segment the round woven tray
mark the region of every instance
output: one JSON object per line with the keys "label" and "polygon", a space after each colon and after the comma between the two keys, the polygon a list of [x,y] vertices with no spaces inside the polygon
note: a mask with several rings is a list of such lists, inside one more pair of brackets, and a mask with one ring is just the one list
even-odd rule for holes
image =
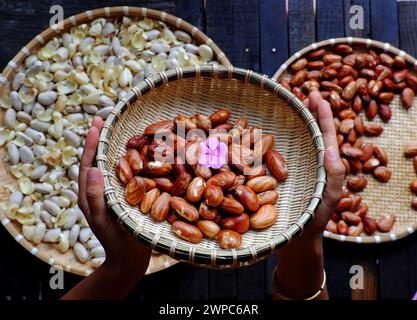
{"label": "round woven tray", "polygon": [[[146,80],[131,90],[125,98],[117,104],[112,114],[108,117],[101,133],[97,157],[98,166],[102,171],[105,178],[105,192],[109,205],[118,216],[120,222],[140,240],[148,244],[155,250],[169,255],[173,258],[194,264],[213,268],[234,267],[251,264],[267,256],[279,247],[284,245],[300,232],[304,226],[314,215],[314,211],[320,201],[325,184],[325,171],[323,165],[324,146],[322,136],[315,119],[311,114],[293,94],[266,76],[242,69],[211,66],[206,65],[168,71]],[[126,143],[132,135],[142,133],[145,127],[151,123],[165,119],[172,119],[178,114],[190,115],[197,113],[209,115],[220,107],[231,109],[233,122],[238,116],[245,116],[250,123],[275,136],[275,147],[282,152],[286,159],[289,172],[288,179],[277,187],[281,198],[276,205],[278,210],[278,219],[274,225],[263,231],[249,231],[243,235],[242,248],[234,250],[222,250],[214,240],[204,240],[195,246],[177,237],[172,233],[168,222],[156,222],[147,215],[142,214],[138,207],[133,207],[127,204],[124,197],[124,187],[115,176],[115,164],[126,152]]]}
{"label": "round woven tray", "polygon": [[[396,217],[396,221],[392,230],[388,233],[377,233],[372,236],[344,236],[325,231],[323,236],[341,241],[361,243],[377,243],[397,240],[413,233],[417,228],[417,212],[411,208],[410,203],[414,196],[409,189],[409,184],[416,176],[411,160],[403,156],[404,145],[409,142],[415,142],[417,135],[417,121],[416,102],[413,108],[407,111],[402,105],[398,94],[390,104],[393,112],[393,116],[388,123],[383,123],[378,117],[371,121],[383,124],[384,131],[381,136],[374,138],[363,137],[364,142],[370,141],[382,147],[387,151],[389,159],[388,167],[392,170],[392,177],[388,183],[381,183],[369,176],[367,188],[361,194],[364,202],[368,204],[369,208],[368,214],[373,217],[378,217],[383,214],[394,213]],[[380,50],[404,57],[410,64],[410,71],[414,73],[417,62],[415,58],[401,50],[389,44],[368,39],[348,37],[326,40],[309,46],[296,53],[282,65],[273,77],[277,81],[289,77],[288,67],[296,60],[310,52],[323,47],[330,47],[342,43],[346,43],[352,45],[354,49],[360,51],[369,48],[376,48]]]}
{"label": "round woven tray", "polygon": [[[164,22],[173,29],[178,29],[183,30],[189,33],[197,44],[206,44],[212,48],[218,62],[227,66],[231,64],[226,56],[214,42],[196,27],[179,18],[161,11],[144,8],[125,6],[118,7],[108,7],[97,9],[87,11],[68,18],[63,21],[64,29],[59,29],[53,26],[45,30],[24,46],[12,60],[8,64],[0,75],[0,95],[7,86],[17,70],[27,56],[35,52],[52,38],[63,33],[71,27],[102,17],[119,17],[126,16],[142,18],[147,17],[156,20],[160,20]],[[0,220],[10,234],[25,248],[34,255],[51,265],[61,267],[66,271],[76,274],[85,276],[90,274],[94,269],[90,263],[82,264],[76,259],[71,249],[65,254],[61,253],[50,244],[42,243],[36,246],[22,237],[20,224],[9,220],[1,211],[0,213]],[[156,253],[152,255],[147,274],[159,271],[179,262],[167,256]],[[3,187],[4,185],[15,182],[14,178],[8,173],[9,164],[0,160],[0,201],[6,201],[8,198],[8,193]],[[3,123],[4,110],[0,109],[0,123]],[[1,147],[0,152],[1,159],[5,158],[5,150]]]}

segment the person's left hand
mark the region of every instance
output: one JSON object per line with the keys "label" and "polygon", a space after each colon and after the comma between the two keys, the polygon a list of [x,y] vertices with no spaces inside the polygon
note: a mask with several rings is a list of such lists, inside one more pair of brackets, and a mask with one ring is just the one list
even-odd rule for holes
{"label": "person's left hand", "polygon": [[128,272],[132,275],[136,275],[138,279],[143,276],[147,269],[149,263],[151,252],[150,248],[137,240],[126,230],[118,223],[115,215],[106,205],[104,197],[104,180],[100,170],[93,166],[96,154],[100,131],[103,126],[103,121],[100,117],[95,117],[86,139],[84,150],[80,165],[79,182],[79,196],[78,203],[95,235],[104,247],[106,254],[106,260],[103,265],[116,274]]}

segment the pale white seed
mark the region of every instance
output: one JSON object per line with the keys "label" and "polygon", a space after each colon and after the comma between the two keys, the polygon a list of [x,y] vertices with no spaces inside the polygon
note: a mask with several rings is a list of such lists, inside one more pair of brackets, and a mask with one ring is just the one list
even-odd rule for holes
{"label": "pale white seed", "polygon": [[57,100],[57,93],[54,91],[45,91],[47,92],[43,92],[38,95],[38,102],[45,106],[51,105],[53,103]]}
{"label": "pale white seed", "polygon": [[23,106],[23,104],[19,97],[18,93],[16,91],[12,91],[10,94],[10,100],[11,98],[13,108],[17,111],[18,111],[22,110]]}
{"label": "pale white seed", "polygon": [[41,182],[43,183],[35,183],[34,185],[35,191],[40,193],[47,194],[48,194],[54,191],[53,185],[49,184],[51,183]]}
{"label": "pale white seed", "polygon": [[70,205],[70,201],[67,198],[59,196],[50,196],[48,199],[60,206],[62,208],[66,208]]}
{"label": "pale white seed", "polygon": [[84,263],[88,261],[89,257],[88,251],[86,249],[81,243],[76,243],[73,248],[74,253],[78,260],[82,263]]}
{"label": "pale white seed", "polygon": [[71,180],[78,181],[79,169],[79,165],[77,164],[72,164],[68,170],[68,176]]}
{"label": "pale white seed", "polygon": [[204,61],[209,61],[213,59],[213,50],[208,46],[204,44],[202,44],[201,46],[200,44],[198,51],[201,58],[203,58]]}
{"label": "pale white seed", "polygon": [[20,158],[23,163],[33,163],[35,159],[33,152],[27,145],[20,147],[19,154]]}
{"label": "pale white seed", "polygon": [[34,62],[35,63],[38,59],[38,58],[36,54],[33,54],[29,56],[25,59],[25,64],[26,68],[28,68],[32,66]]}
{"label": "pale white seed", "polygon": [[[43,133],[36,130],[32,128],[27,128],[24,133],[36,142],[40,144],[41,144],[45,143],[46,139],[45,135]],[[40,142],[43,141],[43,143]]]}
{"label": "pale white seed", "polygon": [[105,37],[107,37],[115,31],[115,28],[113,24],[114,23],[108,22],[104,25],[102,32],[102,35]]}
{"label": "pale white seed", "polygon": [[64,253],[68,251],[70,246],[69,243],[69,231],[67,230],[65,231],[64,231],[60,234],[59,239],[58,245],[58,249],[60,252]]}
{"label": "pale white seed", "polygon": [[69,48],[70,44],[73,42],[72,35],[69,33],[64,33],[62,36],[62,43],[65,48]]}
{"label": "pale white seed", "polygon": [[173,58],[172,59],[168,59],[166,63],[166,67],[168,70],[178,68],[179,66],[177,59]]}
{"label": "pale white seed", "polygon": [[80,146],[81,142],[81,138],[74,132],[71,130],[68,129],[64,131],[64,137],[65,139],[71,146],[76,147]]}
{"label": "pale white seed", "polygon": [[141,57],[144,61],[149,62],[151,61],[154,56],[155,58],[155,53],[149,50],[145,50],[141,53]]}
{"label": "pale white seed", "polygon": [[45,223],[49,230],[50,229],[53,227],[52,216],[45,210],[43,210],[40,214],[40,219]]}
{"label": "pale white seed", "polygon": [[95,258],[102,258],[106,256],[105,253],[105,251],[103,247],[102,246],[98,246],[94,248],[90,251],[91,256]]}
{"label": "pale white seed", "polygon": [[105,260],[105,258],[95,258],[91,259],[90,263],[96,268],[100,267],[102,265]]}
{"label": "pale white seed", "polygon": [[32,226],[27,225],[23,225],[22,228],[22,232],[25,239],[29,241],[33,241],[34,232],[36,227],[37,226],[30,225]]}
{"label": "pale white seed", "polygon": [[79,239],[80,242],[83,243],[87,242],[93,235],[93,234],[90,228],[82,228],[80,232]]}
{"label": "pale white seed", "polygon": [[61,229],[57,228],[52,229],[48,230],[47,230],[43,237],[43,242],[57,242],[61,233]]}
{"label": "pale white seed", "polygon": [[98,111],[98,107],[94,105],[83,105],[82,107],[83,111],[90,114],[94,114]]}
{"label": "pale white seed", "polygon": [[71,190],[69,189],[63,189],[65,190],[61,190],[61,194],[64,198],[65,197],[70,200],[73,204],[77,203],[78,199],[77,195]]}
{"label": "pale white seed", "polygon": [[84,115],[81,113],[75,113],[71,114],[67,116],[67,120],[71,123],[74,123],[79,122],[84,120]]}
{"label": "pale white seed", "polygon": [[41,121],[37,119],[33,119],[30,123],[30,126],[34,129],[41,132],[47,132],[48,128],[50,125],[50,123],[45,121]]}
{"label": "pale white seed", "polygon": [[[46,172],[48,168],[46,165],[42,165],[38,166],[31,172],[30,177],[33,180],[37,180],[43,176]],[[36,186],[35,187],[36,189]]]}
{"label": "pale white seed", "polygon": [[186,43],[188,44],[185,44],[184,49],[188,52],[195,54],[198,54],[199,52],[199,47],[198,47],[195,45],[190,43]]}
{"label": "pale white seed", "polygon": [[42,62],[38,61],[36,61],[26,70],[25,75],[28,78],[33,76],[37,74],[43,70],[43,66]]}
{"label": "pale white seed", "polygon": [[16,122],[16,113],[15,109],[11,108],[9,109],[7,109],[4,115],[4,124],[6,128],[13,129]]}
{"label": "pale white seed", "polygon": [[32,117],[27,113],[23,111],[18,111],[16,115],[17,120],[18,120],[27,124],[28,125],[30,125],[31,120],[32,122]]}
{"label": "pale white seed", "polygon": [[9,161],[11,164],[15,165],[19,163],[19,150],[17,146],[13,143],[9,143],[9,144],[7,147],[7,149]]}
{"label": "pale white seed", "polygon": [[45,111],[45,107],[38,103],[35,103],[32,108],[31,115],[34,119],[39,113],[43,113]]}
{"label": "pale white seed", "polygon": [[48,199],[44,201],[44,207],[51,215],[56,216],[60,213],[62,209],[55,203]]}
{"label": "pale white seed", "polygon": [[191,43],[192,41],[192,40],[191,36],[187,33],[181,30],[178,30],[174,32],[174,33],[177,39],[186,43]]}
{"label": "pale white seed", "polygon": [[73,229],[71,228],[75,225],[79,218],[79,214],[77,210],[75,208],[71,208],[67,210],[66,220],[64,225],[63,226],[64,229]]}
{"label": "pale white seed", "polygon": [[125,87],[131,84],[133,77],[132,73],[131,73],[130,69],[126,68],[124,68],[118,80],[119,84],[121,87]]}
{"label": "pale white seed", "polygon": [[90,239],[87,243],[86,245],[89,250],[90,248],[90,250],[98,246],[101,246],[100,242],[96,239]]}
{"label": "pale white seed", "polygon": [[23,193],[19,191],[15,191],[10,194],[9,199],[10,202],[15,204],[19,207],[21,206],[23,199]]}
{"label": "pale white seed", "polygon": [[41,157],[46,154],[47,150],[47,148],[45,146],[41,145],[36,145],[33,147],[33,151],[36,157]]}
{"label": "pale white seed", "polygon": [[83,154],[84,148],[82,147],[78,147],[77,150],[77,158],[81,161],[82,156]]}
{"label": "pale white seed", "polygon": [[23,111],[29,114],[31,113],[34,105],[33,101],[32,103],[28,103],[23,105]]}
{"label": "pale white seed", "polygon": [[145,41],[150,41],[155,39],[160,36],[160,31],[155,29],[153,29],[143,33],[143,37]]}
{"label": "pale white seed", "polygon": [[112,48],[108,45],[97,45],[99,46],[95,46],[93,50],[101,55],[103,55],[103,56],[109,53],[111,49]]}
{"label": "pale white seed", "polygon": [[25,74],[22,72],[18,72],[15,76],[12,82],[12,88],[14,91],[18,91],[20,88],[22,84],[25,79]]}
{"label": "pale white seed", "polygon": [[113,100],[107,96],[105,95],[101,95],[99,99],[98,105],[104,107],[113,106],[111,107],[115,106],[115,104]]}
{"label": "pale white seed", "polygon": [[[46,224],[42,222],[40,222],[40,223],[36,225],[36,227],[34,231],[33,240],[34,243],[38,244],[41,242],[45,235],[46,231]],[[53,238],[53,235],[51,235],[49,236]],[[52,242],[54,242],[53,240]]]}
{"label": "pale white seed", "polygon": [[100,117],[104,119],[106,119],[110,113],[113,109],[113,107],[106,107],[104,108],[103,108],[97,111],[97,113],[95,115]]}
{"label": "pale white seed", "polygon": [[168,52],[170,51],[170,46],[168,44],[157,42],[156,42],[152,44],[149,49],[150,50],[155,53]]}
{"label": "pale white seed", "polygon": [[76,224],[71,228],[69,236],[69,243],[71,247],[73,247],[77,241],[78,237],[79,237],[80,229],[80,225]]}
{"label": "pale white seed", "polygon": [[116,37],[115,36],[112,40],[112,48],[113,52],[117,55],[119,55],[121,47],[121,45],[120,40]]}
{"label": "pale white seed", "polygon": [[138,72],[134,77],[132,83],[133,86],[137,86],[139,83],[143,81],[145,77],[145,73],[144,70],[142,70]]}

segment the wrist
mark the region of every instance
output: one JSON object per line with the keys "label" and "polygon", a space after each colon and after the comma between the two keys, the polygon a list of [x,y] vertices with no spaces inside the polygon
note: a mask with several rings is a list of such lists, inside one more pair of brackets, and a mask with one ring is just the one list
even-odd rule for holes
{"label": "wrist", "polygon": [[100,267],[104,272],[107,275],[111,277],[116,277],[119,279],[125,279],[129,281],[133,281],[136,282],[140,280],[144,275],[146,271],[141,268],[137,266],[132,266],[128,263],[124,263],[120,260],[106,259],[104,263]]}

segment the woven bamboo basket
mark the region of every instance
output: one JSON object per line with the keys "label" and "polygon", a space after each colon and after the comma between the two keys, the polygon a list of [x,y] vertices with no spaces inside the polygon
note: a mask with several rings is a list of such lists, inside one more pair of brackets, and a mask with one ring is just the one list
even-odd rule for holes
{"label": "woven bamboo basket", "polygon": [[[303,228],[314,216],[314,212],[321,199],[326,176],[323,164],[324,147],[321,133],[315,119],[311,114],[293,94],[266,76],[247,70],[206,65],[168,71],[149,78],[131,90],[125,98],[118,103],[108,118],[101,133],[97,156],[97,163],[105,178],[105,192],[108,203],[118,217],[120,222],[141,241],[150,245],[152,249],[166,254],[175,259],[188,262],[195,265],[214,268],[237,267],[250,264],[268,256],[276,249],[284,245],[301,232]],[[132,135],[142,133],[145,127],[151,123],[165,119],[172,119],[178,114],[190,115],[197,113],[209,115],[220,107],[226,107],[232,111],[232,121],[241,116],[245,116],[250,123],[275,136],[276,148],[282,152],[286,159],[289,172],[288,179],[277,187],[281,198],[276,205],[278,210],[278,219],[274,225],[263,231],[250,231],[244,234],[242,248],[233,250],[222,250],[214,240],[204,240],[196,246],[178,238],[172,232],[168,222],[156,222],[147,215],[142,214],[138,208],[128,205],[124,197],[124,186],[120,183],[115,174],[116,163],[126,152],[126,143]]]}
{"label": "woven bamboo basket", "polygon": [[[392,171],[392,177],[388,183],[381,183],[370,177],[366,188],[361,194],[364,202],[368,204],[369,208],[368,214],[373,217],[378,217],[382,214],[392,213],[396,214],[396,221],[392,230],[388,233],[377,233],[372,236],[345,236],[335,234],[325,231],[324,236],[335,240],[359,243],[378,243],[398,240],[413,233],[417,228],[417,213],[410,205],[413,195],[409,189],[409,184],[416,176],[411,160],[407,159],[403,156],[404,145],[409,142],[415,142],[417,135],[417,118],[416,105],[408,111],[402,106],[399,95],[396,95],[390,105],[393,111],[393,116],[388,123],[383,123],[378,117],[372,121],[383,125],[384,131],[381,136],[374,138],[363,138],[364,142],[370,141],[382,147],[387,151],[389,158],[388,166]],[[416,73],[417,60],[405,52],[389,44],[368,39],[348,37],[327,40],[313,44],[301,50],[288,59],[278,70],[273,77],[277,81],[289,77],[288,67],[299,58],[318,48],[331,47],[337,44],[344,43],[352,45],[354,50],[361,51],[371,48],[375,48],[385,52],[404,57],[409,64],[409,72]]]}
{"label": "woven bamboo basket", "polygon": [[[161,11],[145,8],[126,6],[108,7],[97,9],[87,11],[68,18],[63,21],[63,29],[60,29],[55,25],[45,30],[24,46],[8,64],[0,75],[0,93],[6,90],[16,71],[28,56],[33,53],[54,37],[63,33],[72,27],[101,17],[105,17],[114,18],[126,16],[141,18],[146,17],[156,20],[162,21],[172,28],[182,30],[189,33],[197,44],[206,44],[212,48],[218,62],[227,66],[231,64],[226,56],[214,42],[196,27],[179,18]],[[25,248],[32,254],[51,265],[63,268],[66,271],[83,276],[87,276],[94,270],[90,263],[82,264],[78,262],[71,250],[64,254],[60,252],[51,245],[46,243],[42,243],[35,246],[23,237],[20,224],[9,220],[4,214],[0,212],[0,220],[8,232]],[[156,253],[152,255],[147,274],[159,271],[169,267],[179,262],[165,255]],[[9,167],[8,163],[0,161],[0,201],[7,201],[8,195],[3,186],[14,182],[14,178],[9,174]],[[1,147],[0,154],[2,160],[5,156],[5,149]],[[4,111],[0,111],[0,123],[3,123]]]}

